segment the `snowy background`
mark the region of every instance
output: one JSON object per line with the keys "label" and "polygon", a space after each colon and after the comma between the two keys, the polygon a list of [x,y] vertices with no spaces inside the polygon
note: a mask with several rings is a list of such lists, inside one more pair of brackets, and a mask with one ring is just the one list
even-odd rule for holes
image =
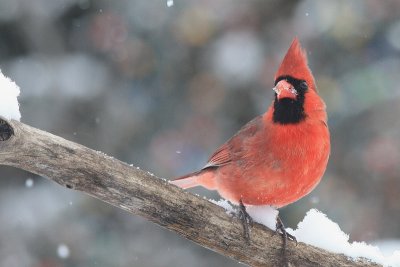
{"label": "snowy background", "polygon": [[[310,208],[318,208],[341,226],[353,241],[377,242],[389,250],[400,247],[400,168],[400,1],[390,1],[240,1],[214,0],[205,1],[175,0],[173,6],[167,8],[167,0],[119,0],[111,1],[67,0],[0,0],[0,69],[21,87],[20,98],[22,121],[105,153],[166,178],[173,177],[201,167],[210,153],[250,119],[266,110],[272,99],[273,76],[293,37],[297,35],[309,53],[309,60],[320,92],[328,106],[333,150],[327,173],[319,186],[307,197],[281,211],[284,222],[293,229]],[[0,266],[14,267],[129,266],[241,266],[232,261],[191,243],[146,221],[76,192],[61,187],[43,178],[8,167],[0,167]],[[196,188],[195,193],[218,199],[218,195]]]}

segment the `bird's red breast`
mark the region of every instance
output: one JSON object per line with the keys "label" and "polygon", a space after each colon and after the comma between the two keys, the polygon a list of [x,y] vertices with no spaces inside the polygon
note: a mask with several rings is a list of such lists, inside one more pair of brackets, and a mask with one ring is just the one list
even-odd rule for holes
{"label": "bird's red breast", "polygon": [[306,54],[295,37],[275,76],[275,99],[265,114],[257,117],[244,126],[212,155],[203,169],[199,171],[176,179],[172,183],[185,188],[201,185],[211,190],[217,190],[222,197],[236,203],[242,200],[243,204],[254,205],[271,205],[277,207],[282,207],[299,199],[309,193],[317,185],[324,173],[327,165],[330,148],[330,139],[327,124],[327,117],[323,100],[318,96],[313,76],[307,64]]}

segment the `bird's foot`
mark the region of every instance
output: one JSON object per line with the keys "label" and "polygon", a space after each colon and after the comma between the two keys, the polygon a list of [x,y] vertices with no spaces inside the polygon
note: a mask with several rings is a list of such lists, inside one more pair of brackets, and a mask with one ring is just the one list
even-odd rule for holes
{"label": "bird's foot", "polygon": [[283,242],[282,249],[282,260],[283,258],[282,264],[284,267],[289,266],[288,259],[287,260],[286,250],[287,240],[295,241],[297,246],[297,241],[296,237],[288,233],[287,232],[282,221],[278,214],[276,221],[276,233],[278,233],[282,235]]}
{"label": "bird's foot", "polygon": [[297,241],[296,237],[292,235],[287,232],[283,223],[278,214],[276,221],[276,233],[278,233],[282,235],[283,241],[283,246],[286,247],[286,240],[288,239],[292,241],[295,241],[297,246]]}
{"label": "bird's foot", "polygon": [[247,213],[246,208],[243,203],[241,199],[239,202],[239,210],[238,214],[243,226],[244,236],[245,239],[247,243],[250,243],[250,227],[254,226],[253,225],[253,220],[249,214]]}

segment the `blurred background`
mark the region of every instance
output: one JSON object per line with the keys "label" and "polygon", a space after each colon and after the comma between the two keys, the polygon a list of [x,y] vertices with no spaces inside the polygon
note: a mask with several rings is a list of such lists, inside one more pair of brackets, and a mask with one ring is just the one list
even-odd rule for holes
{"label": "blurred background", "polygon": [[[177,176],[202,167],[211,153],[249,120],[265,111],[272,101],[273,76],[294,36],[298,36],[307,52],[319,91],[327,103],[332,142],[332,151],[328,170],[319,186],[309,196],[281,210],[285,224],[294,228],[310,208],[318,208],[350,234],[350,240],[373,242],[396,242],[400,237],[400,1],[355,0],[331,1],[304,0],[300,1],[255,0],[243,1],[213,0],[177,0],[168,8],[166,0],[97,0],[0,0],[0,69],[21,87],[20,105],[23,122],[95,149],[166,178]],[[233,261],[198,246],[137,216],[131,215],[80,193],[63,188],[48,180],[19,170],[1,166],[0,174],[0,266],[14,267],[129,266],[242,266]],[[195,188],[197,194],[218,200],[218,194]]]}

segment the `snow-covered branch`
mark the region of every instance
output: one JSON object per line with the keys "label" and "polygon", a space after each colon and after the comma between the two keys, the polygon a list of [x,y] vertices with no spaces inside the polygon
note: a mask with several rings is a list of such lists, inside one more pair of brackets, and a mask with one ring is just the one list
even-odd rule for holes
{"label": "snow-covered branch", "polygon": [[[200,245],[249,265],[254,266],[280,266],[282,261],[281,253],[282,241],[281,237],[262,225],[256,224],[252,227],[250,244],[246,243],[243,237],[240,220],[226,213],[224,209],[207,200],[184,191],[145,171],[136,168],[102,153],[14,120],[9,121],[3,118],[0,122],[0,164],[16,167],[48,178],[65,187],[83,192],[110,204],[134,214],[144,217],[153,222],[175,232],[184,237]],[[288,242],[286,255],[291,266],[380,266],[363,260],[354,261],[343,254],[336,254],[302,243]]]}

